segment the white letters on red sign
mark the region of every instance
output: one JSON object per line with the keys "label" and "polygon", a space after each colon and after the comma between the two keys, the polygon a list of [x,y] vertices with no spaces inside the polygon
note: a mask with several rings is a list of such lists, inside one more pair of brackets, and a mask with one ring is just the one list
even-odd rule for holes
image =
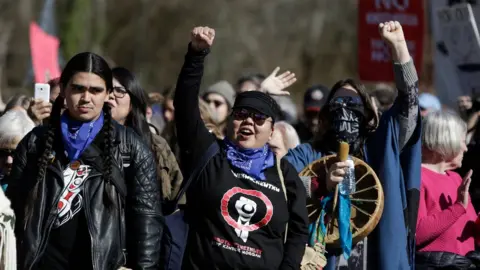
{"label": "white letters on red sign", "polygon": [[383,9],[389,10],[393,7],[400,11],[405,11],[409,6],[409,0],[376,0],[375,3],[375,7],[378,9],[382,9],[381,6],[383,6]]}

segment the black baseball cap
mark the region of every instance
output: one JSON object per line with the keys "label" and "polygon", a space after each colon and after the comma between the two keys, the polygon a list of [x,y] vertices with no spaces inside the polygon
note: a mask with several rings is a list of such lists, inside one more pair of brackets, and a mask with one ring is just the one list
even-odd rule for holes
{"label": "black baseball cap", "polygon": [[314,85],[312,86],[306,90],[304,97],[304,110],[307,111],[318,111],[322,108],[326,101],[328,95],[330,91],[329,88],[323,85]]}
{"label": "black baseball cap", "polygon": [[281,115],[281,110],[279,106],[275,100],[269,95],[259,91],[246,91],[248,92],[243,92],[237,95],[233,108],[233,109],[246,108],[252,109],[272,118],[275,123]]}

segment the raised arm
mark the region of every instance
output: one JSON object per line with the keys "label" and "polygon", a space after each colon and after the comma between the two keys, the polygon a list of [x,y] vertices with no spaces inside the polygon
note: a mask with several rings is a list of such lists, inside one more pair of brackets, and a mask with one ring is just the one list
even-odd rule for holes
{"label": "raised arm", "polygon": [[399,134],[398,141],[399,149],[402,149],[407,143],[411,137],[417,125],[418,117],[418,76],[412,59],[409,53],[408,48],[402,28],[399,22],[387,22],[379,25],[379,30],[382,37],[387,43],[391,50],[393,61],[395,81],[396,87],[398,91],[398,96],[392,108],[395,113],[391,115],[396,118],[399,125]]}
{"label": "raised arm", "polygon": [[196,159],[200,157],[214,140],[214,137],[210,134],[201,118],[199,107],[198,98],[200,87],[204,69],[204,60],[209,51],[214,39],[215,33],[213,29],[206,27],[195,27],[191,34],[191,42],[188,47],[188,51],[177,81],[174,102],[178,144],[181,150],[182,166],[184,171],[188,171],[191,167]]}

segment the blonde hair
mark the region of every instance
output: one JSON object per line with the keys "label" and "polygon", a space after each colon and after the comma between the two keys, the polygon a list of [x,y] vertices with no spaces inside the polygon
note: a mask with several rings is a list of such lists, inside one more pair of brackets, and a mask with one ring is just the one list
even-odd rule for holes
{"label": "blonde hair", "polygon": [[209,131],[214,134],[217,138],[223,138],[223,136],[221,132],[215,117],[215,113],[210,107],[203,99],[199,98],[199,108],[202,120]]}
{"label": "blonde hair", "polygon": [[427,149],[440,155],[443,160],[449,160],[455,157],[462,151],[462,140],[464,140],[467,132],[467,125],[461,118],[452,112],[444,111],[437,111],[427,114],[423,120],[422,135],[422,146]]}
{"label": "blonde hair", "polygon": [[292,149],[294,148],[300,144],[300,140],[298,135],[296,131],[293,126],[288,123],[284,121],[275,122],[274,129],[279,131],[282,135],[283,141],[285,146],[288,151],[288,149]]}

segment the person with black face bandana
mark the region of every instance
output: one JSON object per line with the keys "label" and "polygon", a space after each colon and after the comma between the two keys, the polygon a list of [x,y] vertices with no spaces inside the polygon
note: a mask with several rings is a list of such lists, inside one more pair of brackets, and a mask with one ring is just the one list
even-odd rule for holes
{"label": "person with black face bandana", "polygon": [[[391,108],[382,114],[381,120],[373,107],[370,97],[363,86],[350,79],[340,81],[334,85],[327,99],[327,103],[319,113],[320,123],[316,138],[312,143],[305,143],[289,151],[285,157],[299,172],[312,162],[337,151],[340,141],[348,142],[350,146],[350,155],[363,159],[375,170],[383,186],[385,197],[383,216],[376,228],[368,237],[368,269],[410,269],[413,260],[416,222],[418,207],[420,180],[420,123],[418,103],[418,77],[412,60],[410,56],[401,25],[397,22],[386,22],[379,25],[380,34],[390,48],[393,56],[396,88],[398,89],[398,96]],[[326,179],[313,180],[303,179],[309,196],[321,198],[333,192],[337,184],[343,180],[348,163],[338,162],[329,168]],[[324,269],[335,269],[339,262],[334,256],[342,253],[331,249],[327,254],[329,262]],[[362,269],[361,259],[351,255],[348,261],[350,269]]]}
{"label": "person with black face bandana", "polygon": [[[197,27],[193,31],[184,63],[176,84],[177,88],[174,100],[176,126],[182,162],[181,167],[186,180],[205,159],[206,163],[187,188],[185,215],[189,224],[188,239],[183,261],[182,269],[299,269],[308,237],[306,201],[306,193],[302,183],[292,165],[285,160],[277,160],[267,143],[272,138],[274,124],[280,117],[280,108],[273,98],[261,91],[247,91],[237,95],[228,120],[232,127],[232,135],[220,141],[208,131],[200,115],[198,99],[198,95],[204,68],[204,61],[214,40],[215,31],[207,27]],[[209,160],[204,155],[216,148]]]}

